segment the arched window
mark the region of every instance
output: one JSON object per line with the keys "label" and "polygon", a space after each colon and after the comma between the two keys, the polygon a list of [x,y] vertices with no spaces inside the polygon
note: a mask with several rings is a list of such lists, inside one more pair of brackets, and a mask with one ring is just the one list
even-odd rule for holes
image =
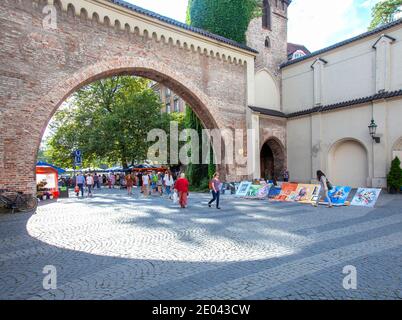
{"label": "arched window", "polygon": [[271,46],[271,42],[269,37],[267,36],[265,40],[265,46],[266,48],[270,48]]}
{"label": "arched window", "polygon": [[269,0],[263,0],[263,11],[262,24],[263,28],[271,29],[271,10],[269,2]]}

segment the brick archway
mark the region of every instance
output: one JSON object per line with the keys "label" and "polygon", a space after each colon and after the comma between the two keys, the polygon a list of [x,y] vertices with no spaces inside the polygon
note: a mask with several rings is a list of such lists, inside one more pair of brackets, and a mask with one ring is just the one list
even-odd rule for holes
{"label": "brick archway", "polygon": [[[34,167],[41,138],[48,122],[61,103],[77,89],[96,80],[113,75],[131,74],[146,77],[166,85],[183,97],[192,107],[207,128],[247,129],[246,108],[248,103],[250,67],[253,71],[255,52],[238,44],[229,42],[187,29],[132,9],[123,7],[110,1],[100,0],[74,0],[72,5],[69,0],[55,0],[57,15],[57,29],[44,28],[43,22],[46,15],[43,11],[45,5],[54,1],[25,0],[17,1],[5,0],[2,6],[6,19],[0,20],[0,26],[4,35],[4,45],[0,50],[0,60],[4,66],[0,73],[0,187],[32,193],[36,188]],[[237,180],[236,165],[225,165],[223,171],[233,182]],[[248,140],[244,137],[245,149]]]}
{"label": "brick archway", "polygon": [[260,153],[261,173],[262,178],[272,179],[274,178],[278,180],[282,178],[283,172],[286,166],[285,161],[286,158],[284,148],[278,140],[274,138],[269,138],[271,139],[266,140],[261,149]]}

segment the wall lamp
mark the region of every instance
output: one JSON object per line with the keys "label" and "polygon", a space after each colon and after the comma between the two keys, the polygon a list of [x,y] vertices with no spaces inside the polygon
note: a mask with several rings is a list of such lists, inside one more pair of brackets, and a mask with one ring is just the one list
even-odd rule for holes
{"label": "wall lamp", "polygon": [[368,126],[370,135],[371,135],[373,140],[377,143],[380,143],[380,137],[378,136],[376,136],[376,131],[378,126],[377,125],[374,120],[375,119],[372,119],[370,125]]}

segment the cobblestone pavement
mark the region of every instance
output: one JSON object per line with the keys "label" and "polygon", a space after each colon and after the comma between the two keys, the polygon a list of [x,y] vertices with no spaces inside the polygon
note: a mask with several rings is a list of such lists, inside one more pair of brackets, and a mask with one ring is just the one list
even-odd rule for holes
{"label": "cobblestone pavement", "polygon": [[[382,195],[376,208],[347,207],[330,209],[290,203],[272,203],[265,201],[237,199],[232,196],[223,196],[222,211],[206,207],[208,194],[190,194],[190,208],[180,209],[165,198],[154,196],[147,199],[135,195],[129,198],[122,190],[101,190],[91,199],[68,198],[40,206],[35,214],[0,215],[0,299],[402,299],[402,196]],[[54,265],[57,271],[57,290],[43,290],[43,268],[47,265]],[[345,265],[354,265],[357,270],[357,290],[345,290],[342,284],[345,276],[342,272]]]}

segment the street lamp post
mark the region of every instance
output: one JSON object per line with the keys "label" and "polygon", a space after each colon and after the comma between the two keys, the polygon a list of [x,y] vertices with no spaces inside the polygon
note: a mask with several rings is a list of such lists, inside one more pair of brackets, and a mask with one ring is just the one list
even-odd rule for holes
{"label": "street lamp post", "polygon": [[368,126],[369,130],[369,132],[372,138],[376,143],[380,143],[380,137],[376,136],[376,131],[378,126],[377,125],[374,120],[375,119],[372,119],[370,125]]}

